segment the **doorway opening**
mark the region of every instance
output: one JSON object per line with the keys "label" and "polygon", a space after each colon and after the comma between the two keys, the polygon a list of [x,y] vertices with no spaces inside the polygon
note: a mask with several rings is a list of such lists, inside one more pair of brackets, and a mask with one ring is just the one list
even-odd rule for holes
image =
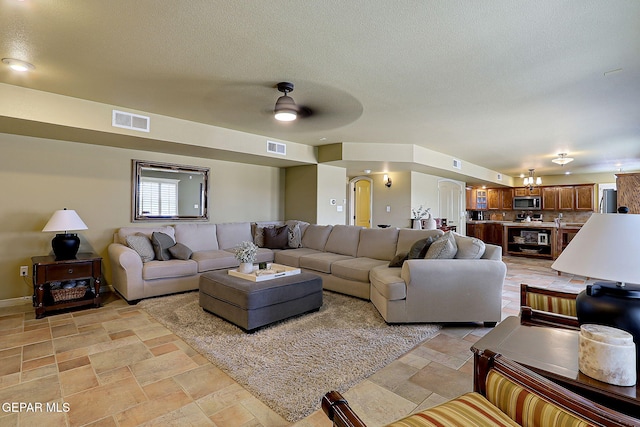
{"label": "doorway opening", "polygon": [[350,199],[349,224],[360,226],[367,228],[371,228],[372,221],[373,191],[373,180],[368,177],[356,177],[350,180],[350,192],[349,190]]}

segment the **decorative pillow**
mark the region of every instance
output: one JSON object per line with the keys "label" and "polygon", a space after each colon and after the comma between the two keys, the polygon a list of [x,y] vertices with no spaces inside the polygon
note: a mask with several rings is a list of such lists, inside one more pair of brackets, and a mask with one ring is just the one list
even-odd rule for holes
{"label": "decorative pillow", "polygon": [[389,264],[389,267],[402,267],[402,266],[407,259],[409,259],[409,254],[405,252],[401,252],[395,256],[394,257]]}
{"label": "decorative pillow", "polygon": [[464,236],[454,233],[455,242],[457,246],[457,252],[455,256],[456,259],[477,259],[481,258],[484,253],[486,248],[485,243],[481,240],[477,238],[472,237]]}
{"label": "decorative pillow", "polygon": [[145,263],[153,260],[155,256],[153,245],[148,237],[142,233],[137,233],[137,234],[125,236],[126,245],[137,252],[141,258],[142,262]]}
{"label": "decorative pillow", "polygon": [[268,228],[275,228],[275,225],[266,225],[268,226],[260,225],[255,226],[254,243],[255,244],[259,247],[265,247],[264,240],[264,230]]}
{"label": "decorative pillow", "polygon": [[153,232],[151,240],[153,247],[156,259],[159,260],[166,261],[171,259],[171,255],[168,249],[176,244],[172,237],[164,233],[160,232]]}
{"label": "decorative pillow", "polygon": [[168,249],[172,257],[177,259],[186,260],[190,259],[193,252],[190,248],[185,245],[181,243],[177,243]]}
{"label": "decorative pillow", "polygon": [[289,227],[286,225],[281,227],[265,228],[264,231],[264,247],[271,249],[283,249],[288,247],[288,233]]}
{"label": "decorative pillow", "polygon": [[288,248],[298,248],[302,247],[301,238],[302,240],[302,235],[299,224],[288,225]]}
{"label": "decorative pillow", "polygon": [[453,259],[457,252],[457,247],[455,239],[453,234],[450,230],[441,237],[431,244],[425,256],[426,259]]}
{"label": "decorative pillow", "polygon": [[429,248],[434,241],[433,237],[426,237],[428,238],[421,239],[415,242],[408,253],[408,259],[424,259]]}

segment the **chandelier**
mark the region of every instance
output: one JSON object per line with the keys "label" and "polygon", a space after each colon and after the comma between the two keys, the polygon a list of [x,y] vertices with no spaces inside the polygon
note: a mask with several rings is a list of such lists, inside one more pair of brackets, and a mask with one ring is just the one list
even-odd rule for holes
{"label": "chandelier", "polygon": [[529,176],[524,178],[524,179],[523,183],[525,187],[529,187],[530,192],[532,190],[535,182],[535,185],[541,185],[542,183],[541,177],[534,177],[534,169],[529,169]]}

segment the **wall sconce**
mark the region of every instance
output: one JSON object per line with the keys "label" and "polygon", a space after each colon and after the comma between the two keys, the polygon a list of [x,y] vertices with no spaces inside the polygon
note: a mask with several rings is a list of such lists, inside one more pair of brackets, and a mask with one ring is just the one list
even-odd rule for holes
{"label": "wall sconce", "polygon": [[384,184],[387,188],[390,188],[392,185],[392,181],[387,174],[384,174],[383,178]]}

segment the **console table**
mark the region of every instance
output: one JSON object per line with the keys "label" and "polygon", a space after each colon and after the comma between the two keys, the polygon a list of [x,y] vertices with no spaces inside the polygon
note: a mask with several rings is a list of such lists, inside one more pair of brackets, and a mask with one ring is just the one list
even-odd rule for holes
{"label": "console table", "polygon": [[640,411],[640,384],[628,387],[611,385],[591,378],[580,372],[578,366],[578,331],[550,327],[522,325],[519,317],[511,316],[502,321],[490,332],[474,344],[470,349],[477,354],[486,349],[491,350],[528,367],[535,372],[579,394],[607,407],[632,416],[637,416]]}
{"label": "console table", "polygon": [[[36,318],[42,318],[47,311],[56,310],[80,306],[92,305],[96,307],[100,307],[101,262],[102,258],[92,253],[78,253],[76,259],[68,260],[56,260],[54,256],[40,256],[32,257],[33,269],[33,279],[34,289],[33,304],[35,308]],[[84,297],[70,300],[54,302],[50,289],[50,282],[77,280],[87,279],[89,283],[89,288]],[[91,281],[93,281],[93,289],[91,289]]]}

